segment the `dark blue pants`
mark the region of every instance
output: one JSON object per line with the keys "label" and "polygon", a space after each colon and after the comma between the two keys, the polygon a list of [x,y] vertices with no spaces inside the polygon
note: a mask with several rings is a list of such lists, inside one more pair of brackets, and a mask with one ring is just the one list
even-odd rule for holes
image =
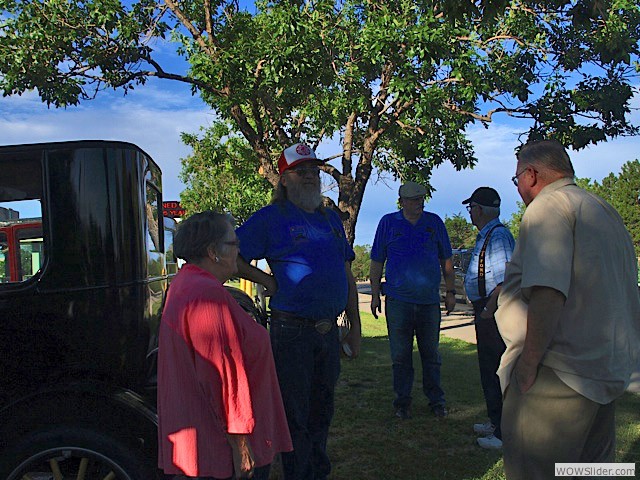
{"label": "dark blue pants", "polygon": [[444,392],[441,387],[440,377],[441,359],[438,348],[439,342],[441,315],[439,304],[422,305],[400,301],[387,296],[385,303],[385,310],[391,354],[393,374],[393,386],[396,397],[393,403],[395,407],[408,407],[411,403],[411,395],[414,378],[414,371],[412,359],[413,353],[413,339],[415,334],[422,364],[423,390],[428,399],[431,407],[445,404]]}
{"label": "dark blue pants", "polygon": [[281,454],[285,480],[323,480],[330,474],[331,466],[326,450],[328,433],[334,411],[334,393],[340,371],[340,364],[338,330],[336,325],[324,335],[316,331],[315,327],[272,319],[270,330],[274,358],[288,423],[293,443],[294,451]]}
{"label": "dark blue pants", "polygon": [[486,404],[488,416],[495,428],[494,434],[497,438],[502,439],[501,430],[502,404],[502,395],[499,378],[496,373],[499,366],[501,357],[506,347],[497,327],[495,318],[483,319],[479,316],[486,303],[487,299],[473,302],[475,317],[475,324],[478,358],[481,382]]}

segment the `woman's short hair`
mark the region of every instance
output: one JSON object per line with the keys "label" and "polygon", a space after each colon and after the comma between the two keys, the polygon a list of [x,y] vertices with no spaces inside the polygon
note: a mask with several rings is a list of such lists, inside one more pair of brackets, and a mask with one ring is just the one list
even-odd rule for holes
{"label": "woman's short hair", "polygon": [[228,215],[208,210],[192,215],[178,225],[176,234],[174,240],[174,252],[177,257],[185,260],[190,263],[208,256],[208,251],[210,247],[216,247],[225,237],[230,229],[233,229],[233,219]]}

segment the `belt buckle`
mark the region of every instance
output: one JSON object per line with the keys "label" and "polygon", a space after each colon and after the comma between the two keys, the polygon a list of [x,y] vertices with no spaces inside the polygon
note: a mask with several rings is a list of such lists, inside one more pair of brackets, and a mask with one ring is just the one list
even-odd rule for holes
{"label": "belt buckle", "polygon": [[324,319],[317,321],[315,324],[315,328],[317,332],[323,335],[324,335],[330,331],[332,327],[332,322],[328,319]]}

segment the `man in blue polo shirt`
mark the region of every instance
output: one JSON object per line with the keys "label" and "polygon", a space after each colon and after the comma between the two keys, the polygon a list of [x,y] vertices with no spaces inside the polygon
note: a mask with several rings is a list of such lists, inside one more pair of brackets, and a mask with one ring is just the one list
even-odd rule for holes
{"label": "man in blue polo shirt", "polygon": [[[270,295],[271,321],[270,331],[274,357],[294,451],[281,454],[286,480],[324,480],[329,474],[331,466],[326,450],[328,432],[334,411],[334,391],[340,371],[340,345],[338,336],[337,317],[345,309],[351,328],[345,340],[352,357],[358,355],[360,341],[360,323],[357,292],[350,265],[355,256],[336,212],[322,206],[319,175],[321,162],[307,145],[299,143],[284,150],[278,161],[280,179],[272,204],[259,210],[236,230],[240,242],[238,263],[239,275],[266,287],[266,294]],[[256,259],[266,259],[273,274],[269,274],[247,263]]]}
{"label": "man in blue polo shirt", "polygon": [[410,418],[411,396],[414,374],[412,359],[414,333],[417,340],[423,371],[423,390],[429,401],[430,408],[436,417],[446,417],[445,397],[440,380],[441,361],[438,349],[441,316],[439,287],[442,272],[446,285],[445,305],[448,313],[455,308],[455,289],[451,247],[447,231],[440,217],[423,210],[426,193],[425,187],[415,182],[407,182],[399,188],[400,211],[385,215],[378,225],[371,253],[370,279],[372,290],[371,310],[375,318],[381,310],[381,276],[386,261],[385,310],[392,361],[393,385],[396,397],[393,403],[398,417],[404,419]]}

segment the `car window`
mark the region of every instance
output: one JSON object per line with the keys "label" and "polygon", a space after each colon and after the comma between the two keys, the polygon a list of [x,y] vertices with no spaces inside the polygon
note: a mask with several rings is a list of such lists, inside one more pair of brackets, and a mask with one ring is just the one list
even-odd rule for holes
{"label": "car window", "polygon": [[42,202],[42,167],[39,158],[16,159],[4,154],[0,159],[0,284],[6,284],[24,282],[36,275],[43,267],[46,255],[42,224],[43,213]]}

